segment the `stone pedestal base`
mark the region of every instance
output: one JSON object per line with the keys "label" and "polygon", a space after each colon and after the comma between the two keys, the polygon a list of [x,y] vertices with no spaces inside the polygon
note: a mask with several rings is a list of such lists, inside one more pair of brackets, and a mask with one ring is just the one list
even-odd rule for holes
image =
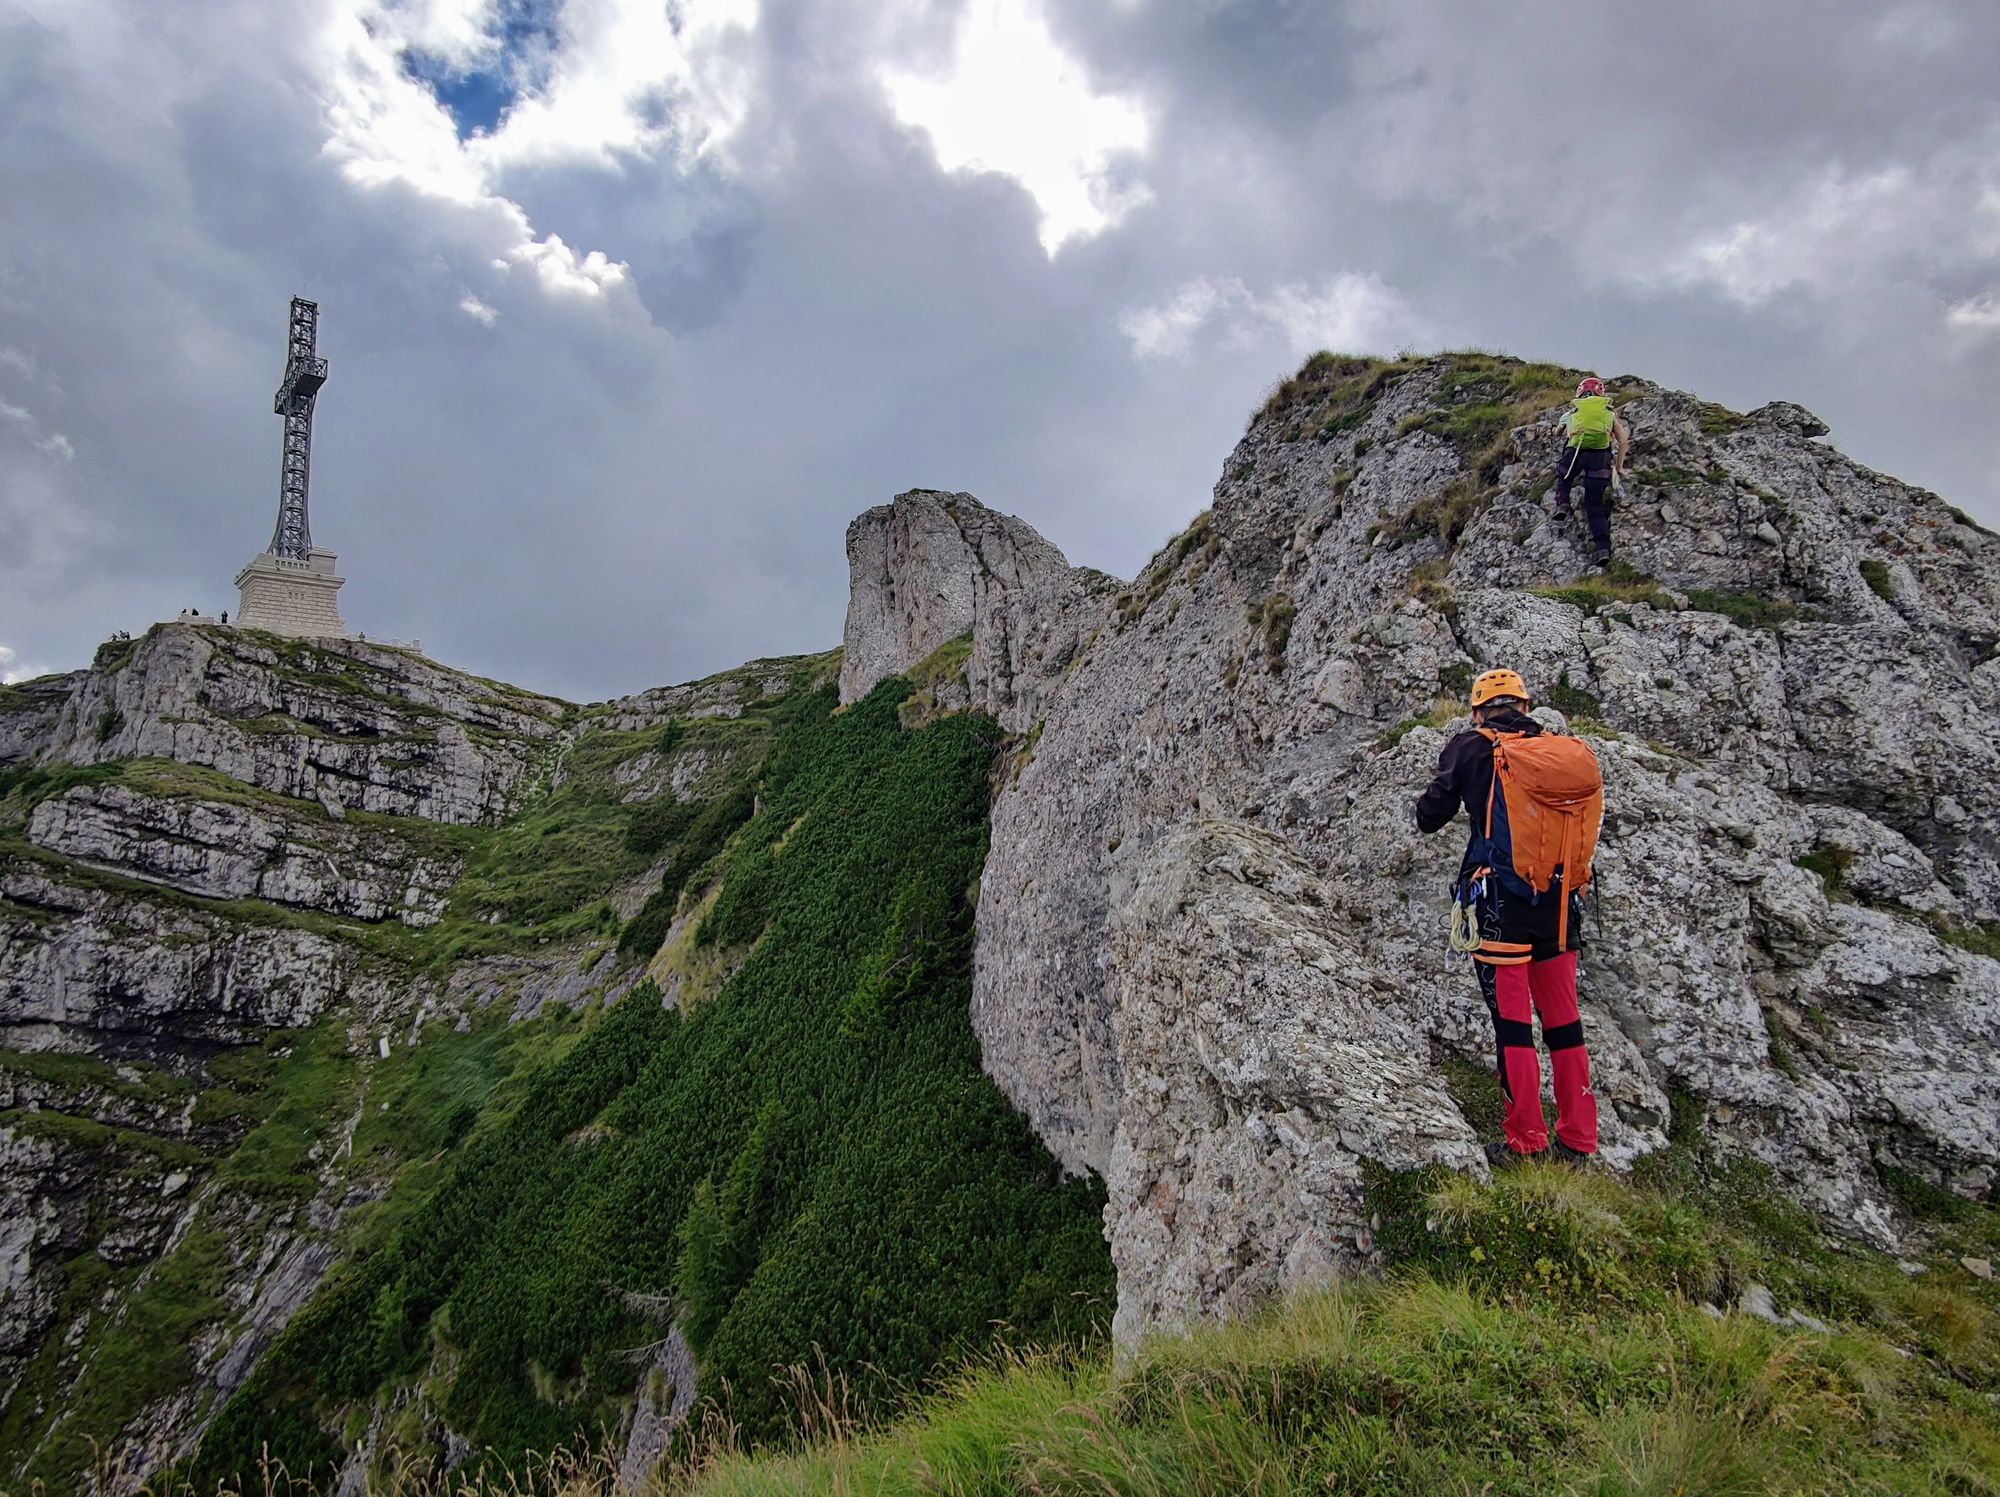
{"label": "stone pedestal base", "polygon": [[344,637],[347,632],[338,611],[336,595],[345,580],[334,573],[335,555],[316,547],[304,561],[262,552],[251,560],[234,578],[239,591],[239,606],[235,621],[241,627],[261,629],[289,637]]}

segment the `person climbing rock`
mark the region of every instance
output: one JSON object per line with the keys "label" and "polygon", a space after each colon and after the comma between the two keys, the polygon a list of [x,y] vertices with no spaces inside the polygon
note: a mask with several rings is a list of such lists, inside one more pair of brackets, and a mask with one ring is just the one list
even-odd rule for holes
{"label": "person climbing rock", "polygon": [[1592,375],[1579,383],[1575,400],[1565,422],[1566,443],[1555,486],[1557,514],[1567,517],[1571,513],[1570,486],[1580,476],[1583,483],[1584,509],[1598,565],[1608,564],[1611,554],[1608,490],[1622,480],[1630,439],[1629,427],[1610,407],[1602,380]]}
{"label": "person climbing rock", "polygon": [[[1477,676],[1469,691],[1473,725],[1446,743],[1435,775],[1414,806],[1417,826],[1426,836],[1444,829],[1464,806],[1471,832],[1452,895],[1472,926],[1463,939],[1455,917],[1453,946],[1470,954],[1494,1026],[1499,1084],[1505,1101],[1504,1139],[1485,1146],[1489,1159],[1497,1165],[1525,1157],[1548,1157],[1570,1164],[1586,1161],[1597,1149],[1597,1115],[1577,998],[1580,911],[1602,815],[1602,779],[1594,754],[1578,739],[1546,731],[1528,712],[1530,698],[1523,678],[1512,669],[1495,669]],[[1551,1144],[1541,1104],[1541,1074],[1530,1010],[1539,1012],[1550,1057],[1558,1117]]]}

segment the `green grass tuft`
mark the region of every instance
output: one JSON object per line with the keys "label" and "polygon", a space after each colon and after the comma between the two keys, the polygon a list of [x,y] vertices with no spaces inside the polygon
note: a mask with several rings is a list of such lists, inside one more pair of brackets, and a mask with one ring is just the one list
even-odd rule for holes
{"label": "green grass tuft", "polygon": [[1795,866],[1818,875],[1828,899],[1846,899],[1845,875],[1855,856],[1852,850],[1835,844],[1824,843],[1794,860]]}
{"label": "green grass tuft", "polygon": [[1322,351],[1311,355],[1298,372],[1274,388],[1256,415],[1263,420],[1290,414],[1309,415],[1318,412],[1315,428],[1328,438],[1360,424],[1372,410],[1376,400],[1392,381],[1422,366],[1422,359],[1387,360]]}
{"label": "green grass tuft", "polygon": [[1557,682],[1547,688],[1541,699],[1573,721],[1601,719],[1602,707],[1600,701],[1593,694],[1572,684],[1566,667],[1561,673]]}
{"label": "green grass tuft", "polygon": [[1601,574],[1586,575],[1566,584],[1537,586],[1529,589],[1534,595],[1565,603],[1591,614],[1604,605],[1643,603],[1660,610],[1671,610],[1674,600],[1653,578],[1630,567],[1628,563],[1617,561]]}
{"label": "green grass tuft", "polygon": [[1691,609],[1723,615],[1741,627],[1774,630],[1798,617],[1798,606],[1786,600],[1758,595],[1688,588],[1686,593]]}
{"label": "green grass tuft", "polygon": [[1935,916],[1930,922],[1941,940],[1977,955],[2000,960],[2000,924],[1988,923],[1961,923]]}
{"label": "green grass tuft", "polygon": [[12,800],[17,814],[23,815],[42,801],[59,795],[71,788],[81,785],[99,784],[122,777],[125,766],[115,762],[85,765],[58,764],[46,766],[27,764],[0,769],[0,804]]}

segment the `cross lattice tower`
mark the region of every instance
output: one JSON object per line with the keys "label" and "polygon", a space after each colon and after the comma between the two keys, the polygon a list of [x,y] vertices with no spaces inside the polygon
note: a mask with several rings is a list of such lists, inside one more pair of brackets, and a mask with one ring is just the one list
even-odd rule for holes
{"label": "cross lattice tower", "polygon": [[328,362],[316,354],[318,304],[296,296],[290,303],[287,362],[274,399],[274,411],[285,419],[279,514],[269,549],[273,555],[303,560],[312,552],[308,506],[312,420],[315,397],[327,378]]}
{"label": "cross lattice tower", "polygon": [[312,425],[316,397],[327,377],[327,361],[316,354],[319,307],[312,300],[293,298],[290,305],[286,362],[272,409],[284,419],[284,440],[279,511],[270,544],[237,573],[238,625],[293,637],[345,637],[346,631],[336,603],[342,583],[333,553],[313,545],[308,508]]}

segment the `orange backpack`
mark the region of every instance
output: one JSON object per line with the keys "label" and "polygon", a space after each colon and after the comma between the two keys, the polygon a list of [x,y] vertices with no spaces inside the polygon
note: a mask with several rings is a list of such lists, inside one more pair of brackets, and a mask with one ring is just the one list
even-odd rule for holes
{"label": "orange backpack", "polygon": [[1494,774],[1486,816],[1485,836],[1490,847],[1494,828],[1494,797],[1504,797],[1513,872],[1538,894],[1548,891],[1561,869],[1565,890],[1558,916],[1558,950],[1566,946],[1569,894],[1587,891],[1603,813],[1603,778],[1593,751],[1579,740],[1565,735],[1508,733],[1480,727],[1480,733],[1493,744]]}

